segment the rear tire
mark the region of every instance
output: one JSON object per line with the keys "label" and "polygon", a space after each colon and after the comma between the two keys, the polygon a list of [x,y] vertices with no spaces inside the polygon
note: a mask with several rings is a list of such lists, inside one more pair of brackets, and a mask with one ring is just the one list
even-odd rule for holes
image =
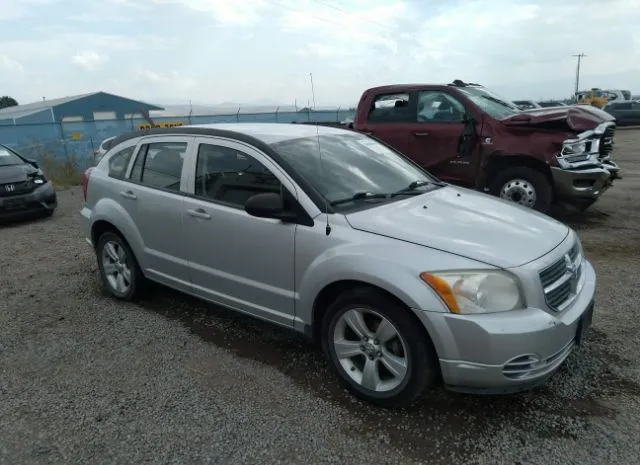
{"label": "rear tire", "polygon": [[412,403],[423,393],[426,388],[435,384],[439,378],[439,365],[433,344],[417,319],[407,308],[381,291],[367,287],[359,287],[341,294],[328,309],[322,321],[321,341],[323,350],[329,361],[330,366],[340,383],[356,397],[381,407],[396,408]]}
{"label": "rear tire", "polygon": [[550,211],[553,199],[553,187],[545,174],[535,169],[527,167],[511,167],[499,171],[492,179],[489,184],[489,192],[493,195],[545,213]]}
{"label": "rear tire", "polygon": [[99,237],[96,249],[98,267],[103,284],[106,290],[114,297],[120,300],[130,301],[139,295],[144,282],[144,277],[142,273],[131,249],[123,238],[119,235],[109,231],[104,233]]}

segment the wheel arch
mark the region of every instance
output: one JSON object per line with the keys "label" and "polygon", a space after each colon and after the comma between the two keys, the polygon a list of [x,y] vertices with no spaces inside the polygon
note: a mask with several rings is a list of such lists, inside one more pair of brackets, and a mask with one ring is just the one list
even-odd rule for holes
{"label": "wheel arch", "polygon": [[483,180],[481,184],[483,189],[487,189],[497,174],[508,168],[519,167],[524,167],[534,169],[540,172],[546,176],[551,186],[553,187],[553,180],[550,167],[548,163],[544,162],[533,156],[524,154],[509,154],[499,151],[491,154],[485,166]]}
{"label": "wheel arch", "polygon": [[341,279],[328,284],[320,291],[314,300],[312,310],[311,328],[308,334],[312,340],[316,344],[320,342],[320,335],[325,314],[329,307],[341,294],[357,288],[366,288],[374,290],[383,294],[403,307],[410,316],[420,328],[426,338],[430,343],[435,353],[438,353],[434,338],[409,305],[393,293],[379,286],[361,280],[351,279]]}
{"label": "wheel arch", "polygon": [[331,305],[341,294],[357,288],[371,290],[382,294],[387,298],[395,302],[405,310],[407,317],[411,319],[427,344],[431,353],[435,355],[435,384],[441,384],[443,379],[442,370],[439,361],[439,355],[437,334],[432,334],[411,307],[393,293],[381,287],[361,280],[347,279],[343,279],[331,283],[325,286],[315,298],[312,313],[312,318],[311,335],[313,341],[317,346],[321,346],[321,335],[324,316]]}
{"label": "wheel arch", "polygon": [[[104,219],[100,219],[93,223],[91,230],[91,238],[94,249],[97,249],[98,242],[101,235],[107,232],[111,232],[117,235],[124,241],[131,251],[134,259],[139,266],[139,262],[140,263],[137,256],[135,251],[132,247],[126,236],[117,226],[110,222]],[[142,268],[141,270],[142,274],[143,272]]]}

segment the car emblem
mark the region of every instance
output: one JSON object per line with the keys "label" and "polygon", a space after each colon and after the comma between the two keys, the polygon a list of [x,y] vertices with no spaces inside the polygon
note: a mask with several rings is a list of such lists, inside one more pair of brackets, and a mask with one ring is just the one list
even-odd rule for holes
{"label": "car emblem", "polygon": [[13,192],[15,190],[15,186],[13,184],[9,184],[5,186],[6,191],[9,192]]}

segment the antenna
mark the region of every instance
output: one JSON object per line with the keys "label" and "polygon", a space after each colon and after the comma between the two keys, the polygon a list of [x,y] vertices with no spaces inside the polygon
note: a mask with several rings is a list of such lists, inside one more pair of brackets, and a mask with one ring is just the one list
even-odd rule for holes
{"label": "antenna", "polygon": [[[321,146],[319,132],[319,126],[318,121],[315,121],[316,132],[317,140],[317,146],[319,155],[320,167],[321,171],[324,171],[323,167],[322,158]],[[324,199],[325,204],[326,226],[325,232],[328,237],[331,232],[331,228],[329,220],[329,216],[328,212],[329,206],[325,197]],[[312,73],[310,73],[310,80],[311,88],[313,103],[313,111],[316,107],[315,93]]]}

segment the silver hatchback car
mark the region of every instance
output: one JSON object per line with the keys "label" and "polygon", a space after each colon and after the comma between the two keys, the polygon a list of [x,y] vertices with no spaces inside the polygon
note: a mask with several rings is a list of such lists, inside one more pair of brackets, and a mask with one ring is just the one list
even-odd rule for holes
{"label": "silver hatchback car", "polygon": [[449,389],[473,393],[506,393],[533,388],[553,374],[581,340],[592,319],[596,278],[575,231],[547,216],[478,192],[447,185],[390,147],[366,135],[342,129],[304,125],[238,123],[156,129],[118,137],[99,164],[86,172],[83,183],[85,202],[81,214],[88,243],[95,249],[100,272],[107,290],[117,299],[132,300],[148,279],[229,308],[302,332],[320,343],[337,378],[357,397],[382,406],[393,407],[413,402],[428,386],[441,382]]}

